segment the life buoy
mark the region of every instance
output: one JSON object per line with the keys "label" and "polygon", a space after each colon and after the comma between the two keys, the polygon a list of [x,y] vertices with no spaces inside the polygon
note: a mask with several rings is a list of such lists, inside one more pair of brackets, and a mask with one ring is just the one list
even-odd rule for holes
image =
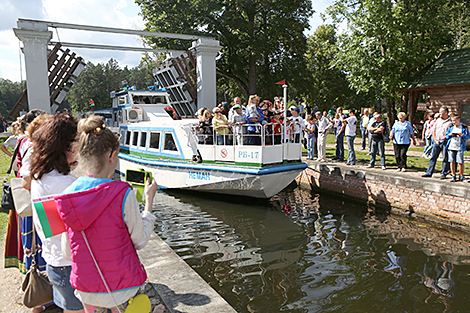
{"label": "life buoy", "polygon": [[175,109],[169,106],[168,106],[163,109],[171,116],[172,116],[173,119],[176,119],[176,111],[174,110]]}

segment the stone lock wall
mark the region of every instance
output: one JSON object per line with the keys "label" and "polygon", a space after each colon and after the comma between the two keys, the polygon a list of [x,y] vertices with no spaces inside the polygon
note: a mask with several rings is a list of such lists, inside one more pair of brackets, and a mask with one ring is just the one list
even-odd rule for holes
{"label": "stone lock wall", "polygon": [[305,169],[296,179],[297,183],[303,188],[314,190],[318,189],[362,200],[366,200],[374,204],[387,207],[396,212],[424,218],[454,226],[466,228],[470,227],[470,184],[458,183],[451,183],[437,179],[424,179],[415,174],[396,174],[389,171],[373,170],[368,171],[360,170],[343,165],[331,164],[314,164]]}

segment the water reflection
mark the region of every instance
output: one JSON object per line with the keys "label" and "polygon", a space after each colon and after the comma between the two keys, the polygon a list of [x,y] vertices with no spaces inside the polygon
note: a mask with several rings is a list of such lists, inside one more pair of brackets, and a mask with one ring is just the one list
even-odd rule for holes
{"label": "water reflection", "polygon": [[298,189],[290,189],[274,197],[268,202],[242,201],[205,195],[201,196],[180,193],[156,195],[155,213],[157,217],[156,232],[239,312],[398,312],[420,312],[467,311],[467,295],[470,290],[470,269],[467,265],[470,259],[470,236],[462,232],[399,216],[376,212],[365,205],[325,195],[312,194]]}

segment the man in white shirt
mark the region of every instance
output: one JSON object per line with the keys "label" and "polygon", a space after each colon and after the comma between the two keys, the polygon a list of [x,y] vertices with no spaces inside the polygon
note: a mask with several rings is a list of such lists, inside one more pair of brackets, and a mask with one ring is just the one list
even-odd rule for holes
{"label": "man in white shirt", "polygon": [[318,136],[317,143],[318,157],[317,161],[321,162],[325,162],[326,160],[326,140],[327,130],[332,127],[332,123],[329,121],[327,117],[322,115],[323,114],[319,111],[316,112],[316,117],[318,121]]}
{"label": "man in white shirt", "polygon": [[345,133],[347,143],[349,152],[348,153],[348,157],[346,163],[346,165],[355,165],[356,163],[356,157],[354,147],[354,141],[356,134],[356,130],[357,118],[355,117],[355,113],[353,109],[349,109],[349,117],[343,120],[346,124]]}

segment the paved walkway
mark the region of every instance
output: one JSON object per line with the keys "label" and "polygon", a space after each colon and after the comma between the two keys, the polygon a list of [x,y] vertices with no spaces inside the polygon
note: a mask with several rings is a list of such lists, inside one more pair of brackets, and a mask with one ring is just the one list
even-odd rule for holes
{"label": "paved walkway", "polygon": [[[399,175],[418,177],[421,179],[435,180],[439,180],[441,165],[436,166],[435,172],[432,178],[423,178],[421,177],[425,172],[427,168],[417,169],[409,169],[405,172],[396,172],[397,166],[387,166],[386,172],[393,172]],[[365,168],[369,163],[359,163],[355,165],[350,166],[352,170],[356,169],[364,171],[383,172],[385,171],[380,168],[380,160],[378,156],[378,167],[376,161],[376,167],[372,168]],[[424,150],[424,145],[423,141],[418,140],[417,145],[412,147],[416,148],[417,147],[423,149],[420,151],[408,151],[407,155],[414,157],[422,157],[422,150]],[[387,159],[394,158],[394,154],[393,145],[386,145],[385,154],[386,152]],[[362,140],[361,137],[356,137],[354,146],[356,151],[367,152],[367,150],[361,150],[362,146],[361,144]],[[303,153],[303,161],[310,165],[311,164],[317,164],[318,162],[306,159],[306,153]],[[327,159],[326,164],[335,164],[335,163],[344,165],[344,161],[340,162],[335,160]],[[466,163],[470,163],[470,156],[465,156],[464,159]],[[331,148],[335,149],[335,144],[327,144],[327,148]],[[463,185],[468,185],[470,188],[470,183],[460,182],[455,182]],[[345,159],[347,156],[347,146],[345,141]],[[448,182],[451,176],[447,176],[447,180]]]}

